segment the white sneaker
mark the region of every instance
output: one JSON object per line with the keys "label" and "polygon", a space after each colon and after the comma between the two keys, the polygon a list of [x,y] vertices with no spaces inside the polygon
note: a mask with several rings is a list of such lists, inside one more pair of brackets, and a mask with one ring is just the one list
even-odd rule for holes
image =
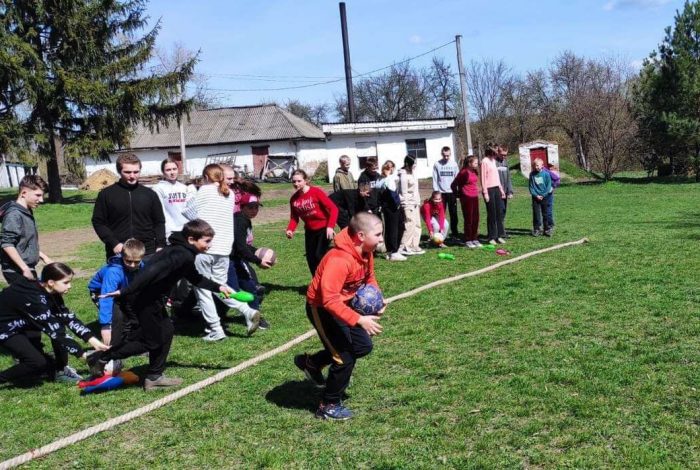
{"label": "white sneaker", "polygon": [[478,240],[474,240],[473,242],[472,240],[472,244],[474,248],[481,248],[482,246],[482,245]]}
{"label": "white sneaker", "polygon": [[403,261],[407,260],[407,257],[403,255],[398,252],[394,252],[396,253],[392,253],[388,258],[388,260],[393,261]]}
{"label": "white sneaker", "polygon": [[261,316],[259,310],[250,309],[244,314],[246,319],[247,331],[247,335],[250,336],[259,328]]}
{"label": "white sneaker", "polygon": [[404,247],[405,248],[401,248],[398,253],[403,256],[411,256],[415,254],[414,252]]}
{"label": "white sneaker", "polygon": [[466,247],[472,249],[476,247],[474,245],[473,242],[469,241],[468,240],[465,244]]}
{"label": "white sneaker", "polygon": [[425,253],[425,251],[419,248],[413,250],[413,254],[418,255],[426,254]]}
{"label": "white sneaker", "polygon": [[214,342],[222,340],[226,338],[226,335],[222,328],[216,328],[218,329],[213,329],[206,335],[202,338],[204,341],[209,342]]}

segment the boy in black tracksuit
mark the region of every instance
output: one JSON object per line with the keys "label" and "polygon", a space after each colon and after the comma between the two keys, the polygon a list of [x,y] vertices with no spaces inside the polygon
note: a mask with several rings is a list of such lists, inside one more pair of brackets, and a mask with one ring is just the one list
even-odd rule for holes
{"label": "boy in black tracksuit", "polygon": [[100,375],[108,361],[116,359],[123,359],[146,352],[149,352],[149,366],[144,384],[144,390],[180,385],[183,381],[178,378],[168,378],[163,375],[174,332],[174,328],[165,308],[166,297],[178,280],[184,277],[193,285],[216,292],[235,293],[229,286],[220,285],[201,275],[195,268],[194,261],[197,254],[206,252],[214,235],[214,231],[209,224],[198,218],[184,225],[182,232],[173,232],[169,239],[170,245],[153,255],[146,266],[139,272],[125,289],[111,294],[123,297],[123,305],[139,323],[124,341],[91,361],[91,372],[95,375]]}
{"label": "boy in black tracksuit", "polygon": [[[370,192],[369,196],[366,200],[366,207],[364,210],[378,215],[381,214],[380,196],[381,188],[379,187],[382,177],[377,171],[378,165],[377,157],[368,157],[365,170],[360,175],[358,179],[358,188],[365,184],[368,184],[370,188]],[[355,213],[360,212],[356,207]]]}
{"label": "boy in black tracksuit", "polygon": [[92,217],[93,228],[100,239],[105,245],[107,259],[119,253],[115,248],[130,238],[135,238],[144,243],[147,255],[153,253],[159,248],[166,247],[165,230],[165,219],[161,203],[156,193],[152,190],[138,183],[130,185],[122,179],[99,192],[95,204]]}
{"label": "boy in black tracksuit", "polygon": [[41,331],[50,337],[53,344],[57,344],[66,352],[80,358],[86,358],[85,353],[81,346],[65,332],[65,326],[82,339],[96,347],[105,347],[94,336],[89,328],[82,323],[65,305],[61,295],[49,293],[39,282],[20,277],[9,287],[0,292],[0,345],[10,352],[14,358],[18,360],[16,364],[0,373],[0,384],[19,380],[47,373],[52,378],[54,359],[44,354],[41,339]]}

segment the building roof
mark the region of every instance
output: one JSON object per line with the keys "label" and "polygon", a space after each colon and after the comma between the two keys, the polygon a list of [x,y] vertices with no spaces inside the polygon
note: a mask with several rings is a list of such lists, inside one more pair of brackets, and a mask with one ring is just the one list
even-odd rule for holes
{"label": "building roof", "polygon": [[[324,139],[325,135],[320,129],[311,123],[275,105],[260,105],[256,106],[234,107],[191,111],[189,120],[183,116],[185,140],[187,146],[287,140]],[[168,127],[162,127],[153,133],[146,127],[140,126],[135,129],[135,134],[130,142],[130,149],[161,148],[177,147],[181,144],[178,123],[172,122]]]}
{"label": "building roof", "polygon": [[346,135],[388,133],[450,129],[455,127],[455,122],[454,118],[432,118],[430,119],[421,119],[397,121],[380,121],[345,123],[325,123],[322,125],[323,131],[326,135]]}

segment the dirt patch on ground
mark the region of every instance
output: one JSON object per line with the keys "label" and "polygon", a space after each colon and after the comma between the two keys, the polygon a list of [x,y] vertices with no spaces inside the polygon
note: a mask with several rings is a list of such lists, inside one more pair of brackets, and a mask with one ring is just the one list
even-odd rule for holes
{"label": "dirt patch on ground", "polygon": [[[81,245],[99,240],[91,226],[90,228],[70,229],[57,231],[40,234],[40,241],[41,251],[56,261],[64,262],[70,265],[72,261],[77,260],[77,250]],[[85,277],[90,276],[94,273],[77,270],[76,277]]]}

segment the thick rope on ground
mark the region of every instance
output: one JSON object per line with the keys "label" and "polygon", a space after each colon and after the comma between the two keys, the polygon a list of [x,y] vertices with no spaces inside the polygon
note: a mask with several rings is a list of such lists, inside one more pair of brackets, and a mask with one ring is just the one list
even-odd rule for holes
{"label": "thick rope on ground", "polygon": [[[63,438],[0,463],[0,470],[10,469],[51,453],[141,416],[192,393],[200,390],[272,357],[289,349],[306,340],[316,336],[316,330],[311,330],[280,346],[207,378],[179,390],[149,404]],[[387,304],[412,296],[429,289],[452,282],[486,273],[507,265],[541,254],[567,247],[586,243],[588,239],[584,238],[580,240],[556,245],[502,261],[481,269],[436,281],[387,299]]]}

